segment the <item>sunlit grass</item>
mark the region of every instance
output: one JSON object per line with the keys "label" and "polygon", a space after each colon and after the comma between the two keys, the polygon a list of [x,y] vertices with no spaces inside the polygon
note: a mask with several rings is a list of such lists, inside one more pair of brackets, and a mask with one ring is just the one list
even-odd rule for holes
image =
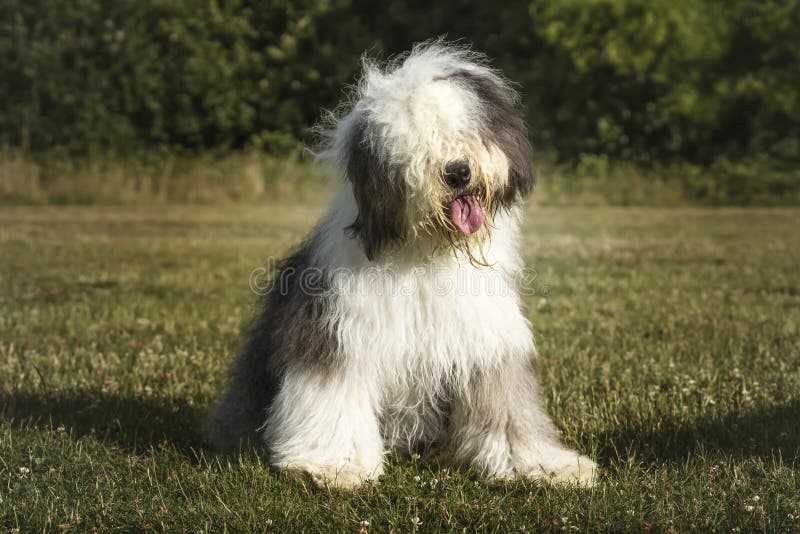
{"label": "sunlit grass", "polygon": [[[0,205],[60,204],[149,206],[180,203],[199,204],[254,204],[279,201],[317,202],[333,194],[340,180],[339,172],[332,168],[314,164],[312,154],[299,148],[286,155],[278,156],[252,150],[182,153],[152,150],[126,156],[101,152],[76,157],[57,151],[31,153],[0,145]],[[724,160],[706,168],[684,162],[667,162],[651,166],[610,159],[606,156],[583,154],[578,161],[561,162],[552,155],[537,153],[534,163],[537,179],[535,204],[546,206],[666,206],[701,205],[800,206],[800,171],[792,167],[779,171],[759,161],[731,163]]]}
{"label": "sunlit grass", "polygon": [[596,457],[604,472],[596,488],[586,491],[521,482],[491,486],[433,463],[393,459],[380,483],[350,495],[317,490],[301,478],[272,473],[258,455],[222,456],[207,448],[198,432],[198,422],[222,386],[225,370],[255,301],[247,279],[269,256],[284,254],[299,241],[321,213],[321,207],[291,204],[256,207],[3,208],[0,222],[0,529],[27,532],[44,529],[271,530],[276,532],[454,530],[533,531],[609,530],[800,531],[800,210],[693,209],[530,209],[525,229],[524,254],[537,273],[537,294],[527,299],[540,353],[538,364],[545,397],[566,442]]}

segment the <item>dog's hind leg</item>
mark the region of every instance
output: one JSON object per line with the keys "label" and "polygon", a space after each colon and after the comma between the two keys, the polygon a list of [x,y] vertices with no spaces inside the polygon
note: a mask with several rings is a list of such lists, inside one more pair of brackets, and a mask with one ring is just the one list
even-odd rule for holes
{"label": "dog's hind leg", "polygon": [[359,370],[340,365],[328,367],[300,364],[288,369],[272,405],[266,427],[265,437],[272,465],[280,469],[297,470],[309,473],[317,484],[353,489],[366,481],[376,479],[383,471],[384,449],[374,402],[376,395],[371,389],[372,381],[359,375]]}
{"label": "dog's hind leg", "polygon": [[551,421],[540,401],[532,366],[529,361],[515,360],[493,369],[475,371],[465,394],[455,401],[450,425],[449,450],[458,464],[470,466],[486,478],[504,478],[523,477],[590,486],[593,481],[597,465],[587,457],[566,448],[558,439]]}
{"label": "dog's hind leg", "polygon": [[249,347],[233,365],[225,393],[218,401],[205,421],[204,434],[214,446],[224,449],[234,449],[247,445],[258,447],[263,445],[259,429],[263,428],[266,421],[268,407],[277,387],[274,373],[269,372],[268,363],[260,353],[269,349]]}

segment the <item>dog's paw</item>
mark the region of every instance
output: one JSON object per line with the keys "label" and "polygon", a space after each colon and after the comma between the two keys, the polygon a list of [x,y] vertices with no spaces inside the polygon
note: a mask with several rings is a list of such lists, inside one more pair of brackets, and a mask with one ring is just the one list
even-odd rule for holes
{"label": "dog's paw", "polygon": [[588,488],[593,486],[596,480],[599,469],[597,465],[593,460],[574,451],[564,450],[555,450],[539,458],[527,461],[522,465],[515,466],[515,476],[544,481],[556,484],[565,484]]}
{"label": "dog's paw", "polygon": [[352,463],[346,463],[342,466],[325,465],[306,463],[297,463],[284,467],[290,470],[303,472],[309,475],[314,483],[321,488],[333,488],[345,490],[354,490],[368,482],[376,480],[381,473],[379,469],[371,471]]}
{"label": "dog's paw", "polygon": [[543,464],[529,469],[525,472],[520,474],[525,477],[549,482],[557,484],[568,484],[588,488],[594,485],[598,471],[597,464],[586,456],[576,456],[576,459],[571,463],[548,466]]}
{"label": "dog's paw", "polygon": [[347,490],[353,490],[376,478],[373,474],[367,471],[347,464],[340,468],[326,466],[322,466],[310,473],[313,480],[317,486]]}

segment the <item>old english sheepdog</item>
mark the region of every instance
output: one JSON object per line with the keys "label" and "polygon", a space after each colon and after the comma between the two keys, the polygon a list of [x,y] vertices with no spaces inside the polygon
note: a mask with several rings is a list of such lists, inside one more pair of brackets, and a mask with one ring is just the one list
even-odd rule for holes
{"label": "old english sheepdog", "polygon": [[322,125],[323,141],[316,159],[331,161],[344,177],[344,186],[328,212],[296,252],[283,263],[264,299],[263,309],[248,331],[246,345],[231,371],[228,388],[207,421],[208,434],[218,446],[262,445],[275,468],[308,472],[318,484],[350,488],[380,476],[389,450],[407,454],[434,449],[444,461],[471,468],[486,479],[523,477],[588,485],[594,480],[596,463],[561,444],[540,399],[531,359],[536,350],[518,287],[524,267],[518,250],[520,203],[533,189],[531,151],[515,90],[481,55],[464,48],[439,41],[418,45],[409,53],[382,66],[368,59],[352,97]]}

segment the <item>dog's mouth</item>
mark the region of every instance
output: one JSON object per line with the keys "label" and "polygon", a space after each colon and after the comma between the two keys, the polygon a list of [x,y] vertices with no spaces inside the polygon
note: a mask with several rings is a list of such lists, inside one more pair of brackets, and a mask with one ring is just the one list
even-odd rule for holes
{"label": "dog's mouth", "polygon": [[470,235],[478,231],[483,223],[484,219],[484,214],[480,203],[474,196],[466,194],[455,198],[449,205],[448,209],[450,218],[453,224],[465,234]]}

